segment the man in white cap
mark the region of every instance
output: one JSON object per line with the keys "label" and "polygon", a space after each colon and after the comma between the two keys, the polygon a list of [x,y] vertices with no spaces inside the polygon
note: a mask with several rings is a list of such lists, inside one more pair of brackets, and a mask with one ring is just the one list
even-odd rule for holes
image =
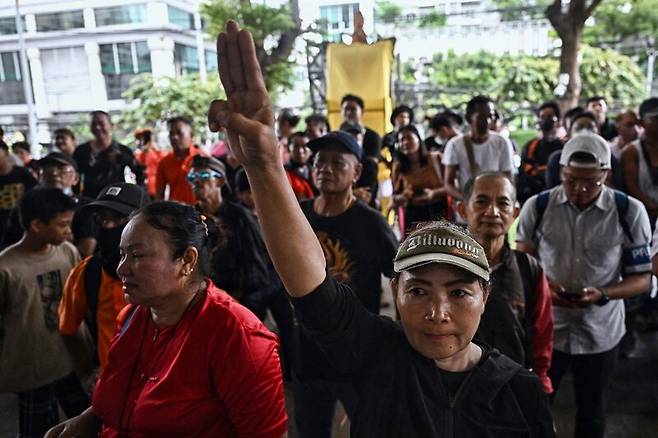
{"label": "man in white cap", "polygon": [[611,166],[611,153],[608,143],[595,133],[584,132],[576,135],[564,146],[560,160],[562,184],[557,187],[530,198],[522,208],[517,235],[517,249],[537,255],[550,282],[554,316],[554,350],[552,364],[548,374],[556,391],[565,372],[572,368],[577,409],[575,437],[603,437],[605,430],[605,408],[606,396],[616,368],[619,343],[625,332],[623,299],[640,294],[649,288],[651,263],[649,258],[650,228],[648,216],[640,201],[607,187],[604,183]]}

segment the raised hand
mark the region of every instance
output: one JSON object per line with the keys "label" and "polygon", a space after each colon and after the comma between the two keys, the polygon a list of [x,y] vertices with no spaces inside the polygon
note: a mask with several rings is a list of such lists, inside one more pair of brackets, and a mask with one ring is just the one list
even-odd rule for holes
{"label": "raised hand", "polygon": [[219,75],[227,96],[227,100],[214,100],[210,105],[208,113],[209,130],[215,132],[221,129],[226,129],[229,145],[235,156],[246,168],[253,167],[281,166],[274,129],[274,116],[271,103],[256,56],[254,44],[251,34],[245,30],[241,30],[235,21],[229,20],[226,25],[226,30],[219,35],[217,40]]}

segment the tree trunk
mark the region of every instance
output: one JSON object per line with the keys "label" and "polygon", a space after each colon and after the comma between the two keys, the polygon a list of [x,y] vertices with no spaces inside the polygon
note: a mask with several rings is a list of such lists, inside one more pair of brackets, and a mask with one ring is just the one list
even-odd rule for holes
{"label": "tree trunk", "polygon": [[571,0],[568,5],[568,10],[562,11],[562,0],[555,0],[545,11],[545,15],[556,31],[562,42],[560,57],[560,78],[557,90],[559,104],[563,112],[577,105],[581,93],[582,85],[579,70],[579,53],[582,34],[585,23],[602,0],[592,0],[588,6],[588,0]]}

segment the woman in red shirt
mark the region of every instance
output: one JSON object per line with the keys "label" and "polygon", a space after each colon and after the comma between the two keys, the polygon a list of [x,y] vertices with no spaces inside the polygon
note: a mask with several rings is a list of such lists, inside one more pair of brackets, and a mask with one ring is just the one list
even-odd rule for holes
{"label": "woman in red shirt", "polygon": [[183,436],[206,437],[279,437],[285,434],[287,421],[277,339],[254,315],[212,284],[208,277],[210,267],[207,228],[203,218],[193,207],[173,202],[158,202],[139,210],[125,227],[120,244],[122,259],[117,272],[121,278],[126,299],[130,304],[119,317],[119,329],[110,348],[108,362],[97,384],[91,407],[82,414],[51,429],[45,437],[96,436],[99,430],[102,437]]}

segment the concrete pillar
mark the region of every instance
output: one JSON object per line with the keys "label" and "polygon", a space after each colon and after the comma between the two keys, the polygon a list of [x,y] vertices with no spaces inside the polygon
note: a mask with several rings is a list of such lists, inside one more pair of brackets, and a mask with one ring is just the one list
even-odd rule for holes
{"label": "concrete pillar", "polygon": [[31,77],[35,107],[38,120],[39,119],[50,117],[50,113],[46,95],[42,63],[40,59],[40,49],[32,47],[27,49],[27,55],[30,67]]}
{"label": "concrete pillar", "polygon": [[91,89],[91,108],[95,109],[108,111],[108,103],[106,86],[104,77],[102,73],[99,51],[99,45],[95,42],[85,42],[85,50],[87,57]]}
{"label": "concrete pillar", "polygon": [[150,37],[148,40],[148,45],[151,57],[152,76],[157,79],[157,78],[165,76],[174,77],[176,73],[174,62],[174,42],[172,38],[168,37]]}
{"label": "concrete pillar", "polygon": [[83,16],[85,29],[95,29],[96,27],[95,17],[94,10],[93,8],[86,8],[84,9],[83,10]]}
{"label": "concrete pillar", "polygon": [[168,11],[167,4],[161,2],[155,1],[157,2],[148,2],[146,6],[146,11],[147,21],[148,25],[153,26],[157,26],[159,27],[168,25]]}

